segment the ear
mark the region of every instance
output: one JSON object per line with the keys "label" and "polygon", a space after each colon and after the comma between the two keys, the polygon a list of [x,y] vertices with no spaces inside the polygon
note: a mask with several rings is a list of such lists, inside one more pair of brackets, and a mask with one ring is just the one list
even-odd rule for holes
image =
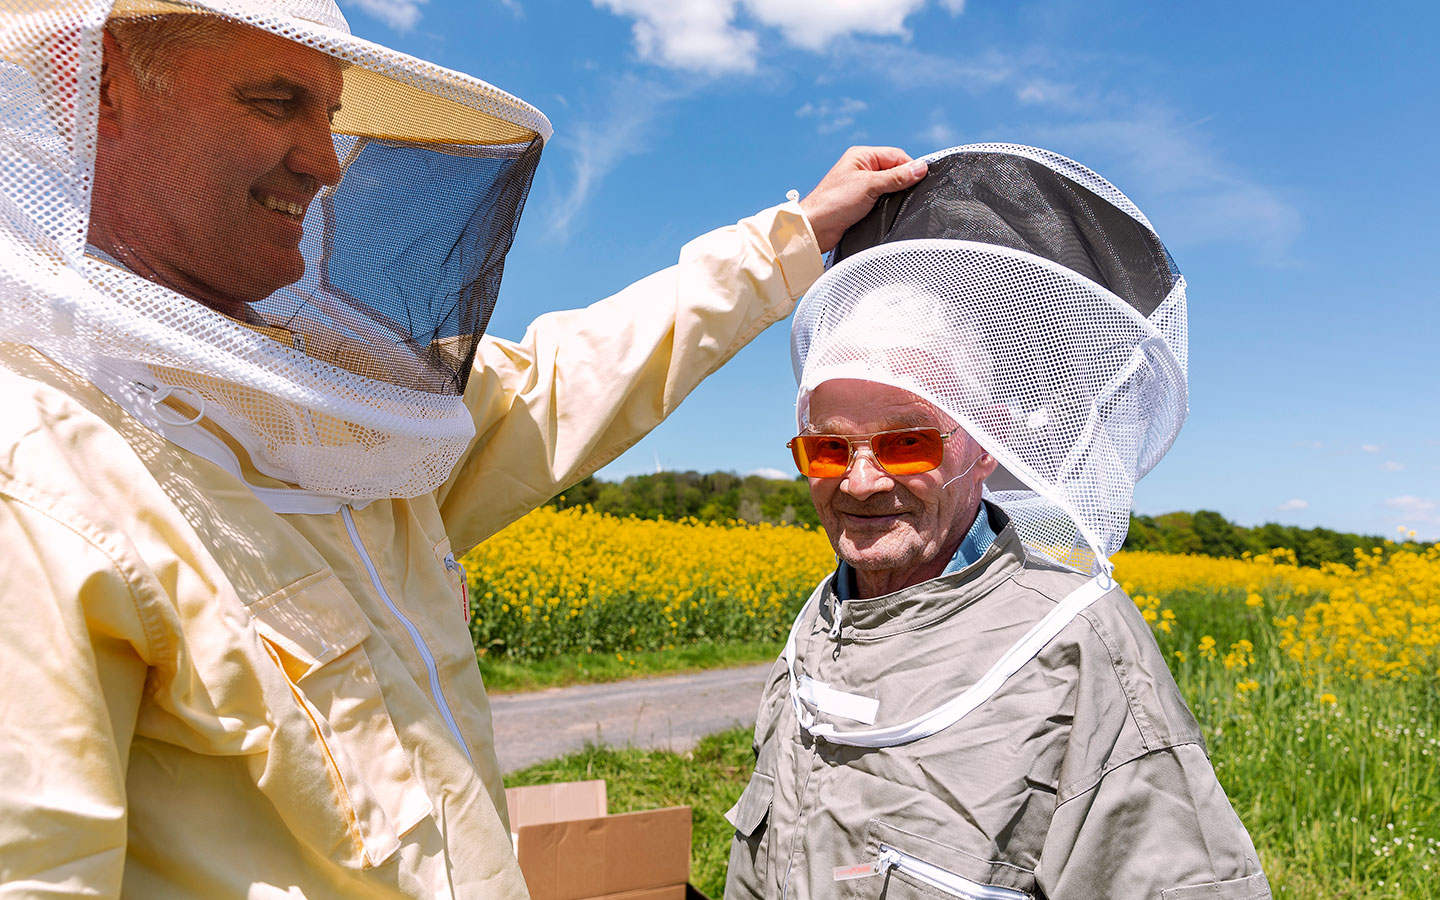
{"label": "ear", "polygon": [[123,56],[123,52],[109,31],[105,30],[103,34],[103,48],[99,103],[99,120],[98,125],[100,136],[107,138],[119,137],[120,132],[120,89],[116,82],[116,73],[126,65]]}
{"label": "ear", "polygon": [[979,475],[978,481],[982,482],[995,472],[999,462],[987,451],[981,455],[976,464],[976,471]]}

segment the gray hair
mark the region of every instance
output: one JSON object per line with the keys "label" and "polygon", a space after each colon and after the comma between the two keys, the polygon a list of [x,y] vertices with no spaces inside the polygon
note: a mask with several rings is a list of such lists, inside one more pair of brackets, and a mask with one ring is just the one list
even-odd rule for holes
{"label": "gray hair", "polygon": [[152,93],[168,94],[174,91],[175,60],[180,51],[191,48],[225,46],[233,36],[234,23],[217,16],[187,13],[111,18],[105,28],[124,51],[129,69],[141,87]]}

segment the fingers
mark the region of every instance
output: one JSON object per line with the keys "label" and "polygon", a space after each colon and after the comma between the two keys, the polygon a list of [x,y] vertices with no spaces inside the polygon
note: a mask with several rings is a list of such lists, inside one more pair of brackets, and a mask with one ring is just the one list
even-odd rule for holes
{"label": "fingers", "polygon": [[865,216],[880,196],[911,187],[925,176],[925,163],[914,161],[903,149],[892,147],[853,147],[846,151],[816,187],[801,203],[823,252],[832,249],[846,229]]}

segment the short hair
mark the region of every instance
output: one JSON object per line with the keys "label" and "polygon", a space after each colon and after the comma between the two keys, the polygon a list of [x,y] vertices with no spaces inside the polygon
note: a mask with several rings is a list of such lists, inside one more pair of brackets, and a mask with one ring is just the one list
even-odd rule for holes
{"label": "short hair", "polygon": [[175,58],[179,52],[187,48],[224,46],[233,35],[234,22],[214,15],[182,13],[131,17],[115,17],[107,22],[106,29],[124,51],[129,69],[139,85],[148,92],[166,94],[174,91]]}

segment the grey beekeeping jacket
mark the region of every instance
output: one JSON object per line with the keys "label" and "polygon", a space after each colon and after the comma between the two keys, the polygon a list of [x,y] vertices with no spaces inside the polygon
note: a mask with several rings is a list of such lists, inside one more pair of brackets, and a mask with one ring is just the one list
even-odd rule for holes
{"label": "grey beekeeping jacket", "polygon": [[[1086,609],[982,706],[939,734],[898,746],[869,750],[814,740],[798,728],[784,659],[772,670],[755,728],[756,771],[727,819],[736,827],[725,894],[726,898],[978,898],[1246,900],[1271,896],[1253,844],[1214,775],[1199,731],[1138,609],[1118,586]],[[1028,557],[1001,510],[987,508],[999,536],[978,562],[964,569],[885,596],[844,603],[837,637],[832,637],[835,575],[830,576],[798,629],[797,670],[836,690],[878,699],[877,728],[921,716],[968,688],[1040,618],[1087,579]],[[853,721],[820,714],[842,732],[866,727]]]}

